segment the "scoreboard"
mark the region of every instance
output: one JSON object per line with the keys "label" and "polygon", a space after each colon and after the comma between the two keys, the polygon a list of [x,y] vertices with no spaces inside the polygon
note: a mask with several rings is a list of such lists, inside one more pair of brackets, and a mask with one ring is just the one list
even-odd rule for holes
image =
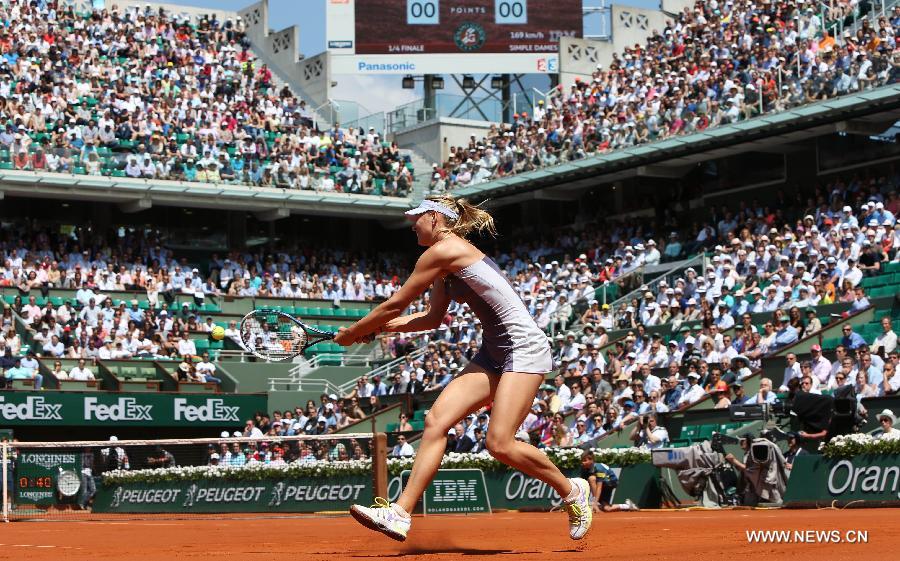
{"label": "scoreboard", "polygon": [[48,453],[28,450],[18,454],[15,465],[15,503],[20,504],[32,504],[40,506],[48,506],[57,503],[62,497],[70,497],[77,493],[80,482],[81,454],[70,450]]}
{"label": "scoreboard", "polygon": [[582,0],[410,0],[328,0],[327,25],[327,40],[334,73],[384,73],[407,74],[446,73],[553,73],[558,71],[558,44],[562,37],[582,37]]}

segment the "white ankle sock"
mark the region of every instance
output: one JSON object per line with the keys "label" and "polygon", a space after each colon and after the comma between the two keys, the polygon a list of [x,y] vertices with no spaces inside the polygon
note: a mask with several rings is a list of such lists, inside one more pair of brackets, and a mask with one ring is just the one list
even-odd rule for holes
{"label": "white ankle sock", "polygon": [[398,504],[396,503],[392,503],[392,510],[397,514],[404,518],[410,518],[410,516],[405,509]]}
{"label": "white ankle sock", "polygon": [[581,492],[580,487],[573,482],[575,481],[570,480],[571,486],[572,484],[572,489],[569,494],[564,500],[564,501],[568,503],[574,501],[580,496]]}

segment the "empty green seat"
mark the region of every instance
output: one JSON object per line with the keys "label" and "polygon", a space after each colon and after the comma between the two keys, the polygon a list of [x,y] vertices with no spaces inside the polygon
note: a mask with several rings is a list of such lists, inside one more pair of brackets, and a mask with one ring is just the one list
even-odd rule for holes
{"label": "empty green seat", "polygon": [[841,338],[829,338],[824,340],[822,346],[824,350],[833,350],[841,343]]}

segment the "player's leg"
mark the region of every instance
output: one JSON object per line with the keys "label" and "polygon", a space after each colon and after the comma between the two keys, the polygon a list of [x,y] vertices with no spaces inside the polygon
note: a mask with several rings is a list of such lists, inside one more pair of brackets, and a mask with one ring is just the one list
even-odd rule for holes
{"label": "player's leg", "polygon": [[573,539],[579,539],[585,535],[591,524],[590,489],[586,480],[580,478],[570,480],[553,464],[545,454],[530,444],[515,440],[515,434],[530,409],[539,385],[543,382],[543,376],[532,373],[504,372],[496,389],[487,438],[487,448],[496,459],[550,485],[564,500],[569,513],[570,535]]}
{"label": "player's leg", "polygon": [[470,362],[461,375],[448,384],[426,415],[425,426],[410,477],[405,488],[396,503],[408,512],[412,511],[421,496],[436,474],[445,451],[448,431],[468,414],[490,403],[499,378],[496,374],[490,373],[481,365]]}
{"label": "player's leg", "polygon": [[445,450],[448,430],[469,413],[490,403],[499,377],[475,362],[471,362],[459,377],[453,380],[444,388],[425,418],[425,427],[409,481],[398,500],[392,505],[380,498],[373,507],[353,505],[350,512],[355,519],[368,528],[381,532],[397,541],[404,541],[410,526],[409,514],[436,473]]}
{"label": "player's leg", "polygon": [[549,459],[546,455],[532,445],[515,439],[515,434],[531,407],[539,385],[544,381],[542,376],[531,373],[506,372],[501,377],[495,395],[487,436],[487,448],[496,459],[529,475],[547,483],[563,497],[567,496],[571,490],[571,483]]}

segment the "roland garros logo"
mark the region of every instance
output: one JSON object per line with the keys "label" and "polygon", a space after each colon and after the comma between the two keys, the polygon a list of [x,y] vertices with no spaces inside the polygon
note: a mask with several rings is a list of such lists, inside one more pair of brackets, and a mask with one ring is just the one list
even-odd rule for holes
{"label": "roland garros logo", "polygon": [[483,27],[475,23],[469,22],[465,22],[458,27],[455,32],[453,37],[455,43],[460,50],[466,52],[471,52],[479,50],[484,44],[486,40],[486,33]]}

